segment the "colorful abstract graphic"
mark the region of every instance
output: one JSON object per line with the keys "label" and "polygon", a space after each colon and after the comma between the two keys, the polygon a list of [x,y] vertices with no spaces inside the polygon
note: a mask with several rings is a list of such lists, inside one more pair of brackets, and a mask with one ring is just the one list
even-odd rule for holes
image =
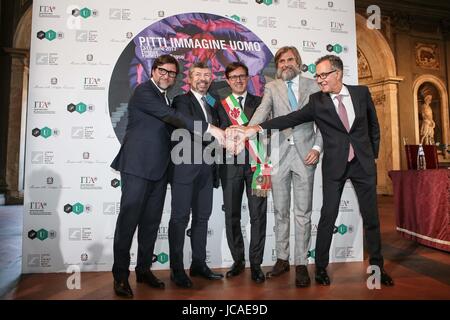
{"label": "colorful abstract graphic", "polygon": [[[248,92],[262,97],[266,80],[264,72],[273,61],[273,55],[267,46],[252,32],[244,26],[229,18],[212,14],[200,13],[184,13],[163,19],[146,28],[134,37],[122,54],[117,63],[111,79],[109,97],[109,105],[113,126],[120,141],[124,133],[126,118],[125,106],[131,93],[137,85],[148,80],[151,75],[151,67],[155,58],[163,54],[171,54],[178,60],[182,71],[178,78],[176,84],[168,96],[173,96],[187,92],[189,88],[187,80],[189,67],[195,62],[204,62],[212,69],[214,81],[209,92],[218,97],[228,94],[228,87],[225,81],[224,71],[228,64],[235,61],[241,61],[249,67],[249,78]],[[128,74],[128,88],[124,88],[124,79]]]}

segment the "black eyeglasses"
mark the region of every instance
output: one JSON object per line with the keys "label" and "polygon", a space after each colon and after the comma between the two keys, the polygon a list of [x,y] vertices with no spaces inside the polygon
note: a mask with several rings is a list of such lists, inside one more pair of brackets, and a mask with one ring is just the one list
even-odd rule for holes
{"label": "black eyeglasses", "polygon": [[160,67],[157,67],[158,71],[161,76],[165,76],[167,73],[170,78],[176,78],[177,74],[177,72],[171,71],[168,70]]}
{"label": "black eyeglasses", "polygon": [[228,77],[228,81],[229,80],[233,82],[237,81],[239,79],[241,81],[243,81],[247,79],[248,77],[248,75],[236,75]]}
{"label": "black eyeglasses", "polygon": [[327,72],[324,72],[320,74],[315,74],[314,77],[315,79],[319,78],[323,80],[327,78],[329,74],[330,75],[332,73],[337,71],[337,69]]}

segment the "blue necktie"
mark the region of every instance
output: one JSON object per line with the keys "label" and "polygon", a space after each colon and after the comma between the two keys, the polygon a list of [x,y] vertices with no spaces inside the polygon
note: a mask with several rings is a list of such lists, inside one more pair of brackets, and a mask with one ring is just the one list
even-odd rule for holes
{"label": "blue necktie", "polygon": [[292,90],[293,81],[289,80],[288,82],[287,80],[288,88],[288,97],[291,108],[293,111],[297,109],[297,103],[298,103],[294,93],[293,88]]}

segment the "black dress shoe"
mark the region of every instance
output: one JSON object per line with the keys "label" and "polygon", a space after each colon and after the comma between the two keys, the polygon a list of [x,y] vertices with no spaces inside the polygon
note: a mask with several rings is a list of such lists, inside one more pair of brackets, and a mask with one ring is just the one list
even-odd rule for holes
{"label": "black dress shoe", "polygon": [[381,284],[385,285],[386,286],[394,286],[394,282],[392,278],[388,275],[384,269],[381,270],[381,275],[380,280]]}
{"label": "black dress shoe", "polygon": [[330,284],[330,280],[325,268],[316,268],[316,270],[315,279],[316,283],[326,286],[329,286]]}
{"label": "black dress shoe", "polygon": [[129,280],[125,280],[119,281],[114,280],[114,290],[116,294],[116,295],[128,298],[132,298],[133,297],[133,293],[128,281]]}
{"label": "black dress shoe", "polygon": [[207,265],[203,265],[205,266],[191,266],[190,270],[190,274],[192,277],[199,276],[205,278],[209,280],[219,280],[223,278],[223,275],[218,273],[213,272]]}
{"label": "black dress shoe", "polygon": [[236,276],[243,272],[245,269],[245,262],[241,261],[239,262],[234,262],[229,271],[226,272],[226,276],[227,278]]}
{"label": "black dress shoe", "polygon": [[173,282],[178,286],[184,288],[191,288],[193,285],[192,281],[190,279],[187,275],[184,270],[171,270],[171,275],[170,277]]}
{"label": "black dress shoe", "polygon": [[308,272],[308,270],[306,266],[304,265],[300,265],[296,266],[296,276],[295,283],[297,287],[306,287],[310,286],[311,282]]}
{"label": "black dress shoe", "polygon": [[140,272],[136,271],[136,279],[138,283],[145,283],[152,287],[157,288],[164,288],[165,286],[164,282],[163,282],[155,276],[154,275],[150,270],[148,270],[144,272]]}
{"label": "black dress shoe", "polygon": [[265,281],[265,277],[263,272],[261,269],[260,265],[251,265],[251,279],[257,283],[261,283]]}
{"label": "black dress shoe", "polygon": [[277,259],[277,260],[271,271],[267,272],[266,277],[278,276],[288,271],[289,271],[290,267],[289,262],[288,260]]}

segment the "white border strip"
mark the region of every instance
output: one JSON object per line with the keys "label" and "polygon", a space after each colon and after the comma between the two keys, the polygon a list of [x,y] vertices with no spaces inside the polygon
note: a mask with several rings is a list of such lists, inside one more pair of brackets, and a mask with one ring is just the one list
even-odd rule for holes
{"label": "white border strip", "polygon": [[420,234],[404,229],[397,227],[396,229],[399,231],[407,233],[407,234],[415,236],[422,239],[441,244],[448,245],[450,246],[450,241],[440,240],[441,239],[436,239],[426,236]]}

